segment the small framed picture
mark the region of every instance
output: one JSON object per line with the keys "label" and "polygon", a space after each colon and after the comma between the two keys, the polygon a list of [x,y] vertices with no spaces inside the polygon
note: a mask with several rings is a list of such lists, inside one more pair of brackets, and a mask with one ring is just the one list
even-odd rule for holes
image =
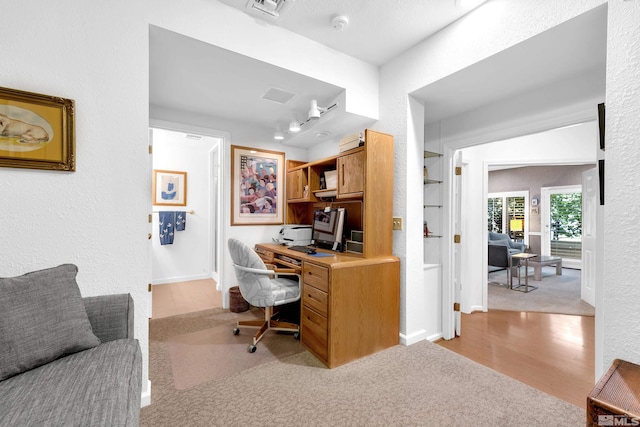
{"label": "small framed picture", "polygon": [[8,167],[51,170],[72,172],[76,169],[75,148],[74,117],[74,101],[56,96],[45,95],[0,87],[0,166]]}
{"label": "small framed picture", "polygon": [[187,202],[187,182],[186,184],[187,173],[179,171],[159,170],[153,170],[153,205],[170,206],[186,206]]}

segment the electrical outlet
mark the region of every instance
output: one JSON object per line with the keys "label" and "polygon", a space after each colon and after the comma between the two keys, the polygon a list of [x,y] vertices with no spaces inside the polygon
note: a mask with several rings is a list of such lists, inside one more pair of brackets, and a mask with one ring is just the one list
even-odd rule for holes
{"label": "electrical outlet", "polygon": [[393,217],[393,230],[402,230],[402,218],[400,217]]}

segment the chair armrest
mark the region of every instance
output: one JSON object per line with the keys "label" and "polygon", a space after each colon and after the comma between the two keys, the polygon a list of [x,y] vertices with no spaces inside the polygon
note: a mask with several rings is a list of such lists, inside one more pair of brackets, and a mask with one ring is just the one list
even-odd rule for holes
{"label": "chair armrest", "polygon": [[134,303],[130,294],[116,294],[82,298],[94,334],[103,342],[126,338],[134,338]]}
{"label": "chair armrest", "polygon": [[238,265],[233,263],[233,267],[238,269],[242,271],[253,273],[255,274],[272,275],[274,274],[274,270],[266,269],[262,269],[252,268]]}

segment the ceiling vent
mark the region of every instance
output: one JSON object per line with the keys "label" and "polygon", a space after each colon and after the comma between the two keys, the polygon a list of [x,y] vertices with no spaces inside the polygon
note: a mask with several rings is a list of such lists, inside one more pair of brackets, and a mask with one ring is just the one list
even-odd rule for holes
{"label": "ceiling vent", "polygon": [[250,0],[247,4],[247,9],[251,12],[255,14],[269,17],[273,18],[277,18],[296,0]]}
{"label": "ceiling vent", "polygon": [[281,104],[285,104],[295,96],[295,94],[281,89],[275,88],[271,88],[261,97],[264,99]]}

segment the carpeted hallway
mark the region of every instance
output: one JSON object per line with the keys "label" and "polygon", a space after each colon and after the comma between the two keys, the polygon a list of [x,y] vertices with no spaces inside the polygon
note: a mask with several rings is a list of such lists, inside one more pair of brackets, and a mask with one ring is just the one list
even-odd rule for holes
{"label": "carpeted hallway", "polygon": [[330,371],[310,354],[289,334],[270,335],[261,342],[256,353],[250,354],[245,350],[252,336],[247,332],[234,337],[232,330],[238,317],[259,316],[257,312],[234,313],[218,308],[150,320],[150,379],[152,383],[152,404],[141,411],[141,426],[220,426],[277,424],[292,425],[475,425],[483,426],[530,425],[584,425],[584,410],[528,386],[432,343],[424,341],[410,346],[397,346]]}

